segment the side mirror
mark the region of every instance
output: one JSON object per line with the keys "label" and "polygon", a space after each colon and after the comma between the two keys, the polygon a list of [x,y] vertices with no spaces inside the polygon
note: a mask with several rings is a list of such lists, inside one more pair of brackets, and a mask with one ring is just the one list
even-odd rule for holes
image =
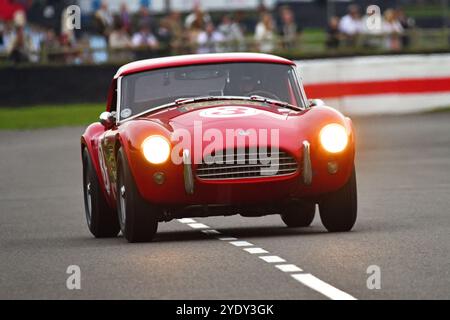
{"label": "side mirror", "polygon": [[323,100],[319,99],[311,99],[307,100],[309,101],[309,107],[318,107],[325,106],[325,102]]}
{"label": "side mirror", "polygon": [[114,125],[116,120],[115,113],[116,112],[102,112],[99,117],[99,120],[102,125],[107,129],[109,129]]}

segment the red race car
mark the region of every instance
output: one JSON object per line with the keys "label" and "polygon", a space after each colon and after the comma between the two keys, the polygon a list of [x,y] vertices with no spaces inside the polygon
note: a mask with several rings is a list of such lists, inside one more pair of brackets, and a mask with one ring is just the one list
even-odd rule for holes
{"label": "red race car", "polygon": [[273,55],[241,53],[191,55],[152,59],[133,62],[120,67],[111,83],[106,110],[100,116],[100,121],[90,125],[81,137],[85,210],[89,229],[95,237],[114,237],[121,231],[129,242],[150,241],[155,235],[158,223],[176,218],[225,215],[259,216],[278,213],[288,227],[305,227],[311,224],[318,203],[321,220],[328,231],[350,231],[355,222],[357,213],[357,193],[354,160],[355,151],[354,132],[351,120],[334,109],[324,106],[320,100],[307,100],[295,64],[291,61]]}

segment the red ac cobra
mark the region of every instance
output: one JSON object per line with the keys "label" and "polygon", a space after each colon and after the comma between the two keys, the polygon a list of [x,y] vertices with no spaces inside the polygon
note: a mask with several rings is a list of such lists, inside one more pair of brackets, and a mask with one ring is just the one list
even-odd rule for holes
{"label": "red ac cobra", "polygon": [[306,227],[311,224],[318,203],[321,220],[326,229],[333,232],[350,231],[354,225],[357,214],[357,193],[354,160],[355,151],[354,132],[351,120],[334,109],[324,106],[322,100],[307,100],[296,66],[292,61],[274,55],[242,53],[191,55],[137,61],[122,66],[114,77],[109,92],[106,110],[100,116],[100,121],[90,125],[81,137],[81,144],[85,209],[88,227],[95,237],[115,237],[120,231],[129,242],[150,241],[155,235],[158,223],[176,218],[225,215],[260,216],[279,213],[287,227]]}

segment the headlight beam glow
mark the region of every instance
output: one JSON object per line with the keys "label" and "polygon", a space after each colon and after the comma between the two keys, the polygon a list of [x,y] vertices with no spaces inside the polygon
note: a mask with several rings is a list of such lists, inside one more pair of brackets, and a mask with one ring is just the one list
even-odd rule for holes
{"label": "headlight beam glow", "polygon": [[157,135],[147,137],[142,144],[142,150],[143,154],[147,161],[153,164],[161,164],[166,162],[170,155],[170,144],[167,139],[161,136]]}
{"label": "headlight beam glow", "polygon": [[348,136],[345,127],[341,125],[336,123],[332,123],[325,126],[321,129],[319,136],[321,145],[323,146],[325,150],[331,153],[338,153],[343,151],[347,147],[348,141]]}

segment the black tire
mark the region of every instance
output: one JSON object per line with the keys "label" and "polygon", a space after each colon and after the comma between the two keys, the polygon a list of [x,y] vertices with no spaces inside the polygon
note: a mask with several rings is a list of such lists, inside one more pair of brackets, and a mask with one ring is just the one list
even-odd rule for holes
{"label": "black tire", "polygon": [[288,205],[284,207],[284,211],[281,215],[282,220],[287,226],[291,228],[302,227],[306,227],[310,226],[314,218],[315,214],[315,202],[293,202]]}
{"label": "black tire", "polygon": [[352,173],[347,183],[340,189],[323,197],[319,203],[319,207],[321,220],[326,229],[331,232],[343,232],[350,231],[353,227],[356,221],[357,215],[357,188],[355,167],[352,172]]}
{"label": "black tire", "polygon": [[120,231],[119,222],[117,218],[117,213],[108,204],[99,183],[97,174],[95,170],[87,148],[84,148],[82,153],[83,169],[83,190],[86,218],[88,227],[91,233],[97,238],[116,237]]}
{"label": "black tire", "polygon": [[121,147],[117,155],[117,205],[118,217],[122,233],[129,242],[148,242],[152,240],[157,232],[158,220],[158,209],[143,199],[139,193],[129,167],[126,157]]}

